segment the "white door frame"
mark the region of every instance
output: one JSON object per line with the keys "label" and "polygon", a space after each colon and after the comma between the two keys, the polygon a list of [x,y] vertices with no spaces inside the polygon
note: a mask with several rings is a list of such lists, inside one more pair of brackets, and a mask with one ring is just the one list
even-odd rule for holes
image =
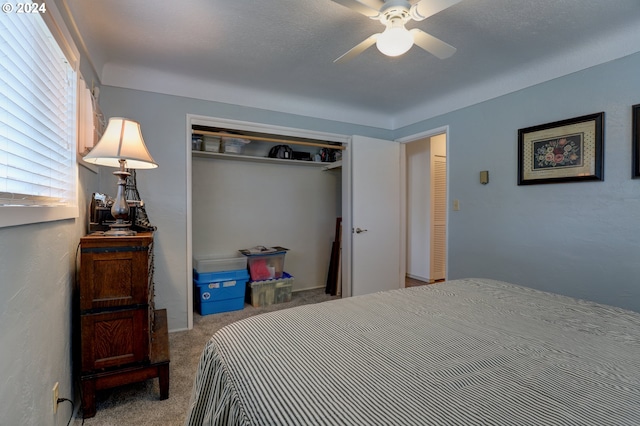
{"label": "white door frame", "polygon": [[341,240],[342,244],[341,259],[341,295],[346,298],[352,296],[352,233],[352,182],[351,173],[352,149],[351,138],[350,136],[342,155],[341,195],[342,197],[342,229]]}
{"label": "white door frame", "polygon": [[186,261],[187,269],[186,274],[188,329],[193,329],[193,311],[192,232],[193,228],[192,219],[192,153],[191,144],[192,128],[193,124],[254,132],[276,134],[283,136],[297,137],[342,143],[347,147],[343,151],[342,182],[342,205],[343,227],[342,275],[343,295],[348,298],[351,294],[351,251],[350,234],[344,234],[351,229],[351,205],[350,152],[351,136],[339,134],[251,122],[191,114],[186,114],[186,134],[185,138],[186,160],[186,230],[187,234],[186,243]]}
{"label": "white door frame", "polygon": [[[400,243],[400,282],[404,285],[406,277],[406,270],[407,218],[407,187],[406,164],[406,144],[441,134],[446,134],[446,152],[449,153],[449,126],[440,127],[397,139],[394,141],[401,143],[400,160],[400,168],[401,174],[400,179],[401,183],[400,194],[400,214],[401,218],[400,233],[401,242]],[[446,228],[447,243],[446,247],[448,253],[448,234],[449,219],[448,217],[449,211],[447,208],[447,223]],[[449,167],[447,167],[447,204],[448,206],[449,188]],[[449,257],[447,252],[446,261],[447,262],[446,269],[448,275],[448,267]],[[450,160],[447,154],[447,162]]]}

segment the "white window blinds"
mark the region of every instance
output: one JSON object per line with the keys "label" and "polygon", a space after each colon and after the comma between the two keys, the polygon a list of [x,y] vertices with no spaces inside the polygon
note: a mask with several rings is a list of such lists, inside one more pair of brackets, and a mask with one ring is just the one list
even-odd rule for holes
{"label": "white window blinds", "polygon": [[3,14],[0,25],[0,206],[76,206],[76,167],[75,163],[77,76],[40,14],[22,14],[14,12]]}

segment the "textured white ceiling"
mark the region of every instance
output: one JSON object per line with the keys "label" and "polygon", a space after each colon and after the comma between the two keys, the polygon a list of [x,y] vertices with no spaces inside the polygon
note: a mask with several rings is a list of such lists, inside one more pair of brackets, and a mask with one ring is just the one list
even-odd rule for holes
{"label": "textured white ceiling", "polygon": [[61,0],[69,9],[90,54],[90,58],[103,84],[134,88],[232,103],[393,129],[463,106],[477,102],[610,60],[640,51],[640,0],[465,0],[421,22],[410,22],[406,28],[417,27],[456,47],[458,52],[450,58],[441,60],[414,46],[408,53],[396,58],[384,57],[374,46],[347,63],[334,64],[333,60],[372,34],[382,31],[381,24],[329,0],[191,0],[182,2],[161,0]]}

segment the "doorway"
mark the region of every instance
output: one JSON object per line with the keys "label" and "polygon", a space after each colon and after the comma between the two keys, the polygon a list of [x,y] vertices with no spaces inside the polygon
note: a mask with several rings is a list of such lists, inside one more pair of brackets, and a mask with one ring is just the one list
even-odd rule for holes
{"label": "doorway", "polygon": [[446,280],[447,247],[447,133],[443,132],[413,138],[405,144],[405,204],[406,219],[405,236],[405,277],[413,286],[416,282],[431,283]]}

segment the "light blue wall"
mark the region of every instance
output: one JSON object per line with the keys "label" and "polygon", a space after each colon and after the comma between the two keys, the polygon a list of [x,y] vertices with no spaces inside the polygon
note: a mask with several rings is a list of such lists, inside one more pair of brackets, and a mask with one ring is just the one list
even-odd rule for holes
{"label": "light blue wall", "polygon": [[[640,180],[631,180],[631,106],[640,103],[640,53],[409,126],[396,132],[397,138],[449,125],[449,200],[460,199],[460,211],[449,211],[449,278],[488,277],[640,311]],[[604,181],[522,186],[517,186],[517,129],[605,111],[604,136]],[[481,170],[490,170],[490,184],[481,186],[478,175]]]}
{"label": "light blue wall", "polygon": [[97,189],[98,181],[97,175],[80,166],[80,180],[78,189],[81,218],[0,229],[0,332],[0,425],[66,425],[71,413],[71,405],[66,402],[59,405],[57,415],[52,412],[52,388],[55,382],[59,382],[59,396],[75,400],[72,355],[74,348],[72,323],[73,313],[72,297],[76,275],[76,249],[80,238],[87,233],[86,206],[92,192]]}
{"label": "light blue wall", "polygon": [[[141,170],[137,172],[137,182],[141,197],[147,203],[146,207],[151,223],[158,227],[155,240],[155,303],[158,308],[167,308],[170,330],[187,328],[187,286],[192,284],[186,282],[187,272],[186,254],[187,250],[187,184],[186,155],[187,114],[238,120],[347,135],[358,134],[386,139],[392,139],[392,133],[387,130],[349,124],[226,104],[120,88],[105,86],[101,90],[100,105],[106,117],[123,116],[140,122],[144,139],[159,168],[151,170]],[[107,168],[101,171],[101,190],[110,194],[115,193],[115,179]]]}

